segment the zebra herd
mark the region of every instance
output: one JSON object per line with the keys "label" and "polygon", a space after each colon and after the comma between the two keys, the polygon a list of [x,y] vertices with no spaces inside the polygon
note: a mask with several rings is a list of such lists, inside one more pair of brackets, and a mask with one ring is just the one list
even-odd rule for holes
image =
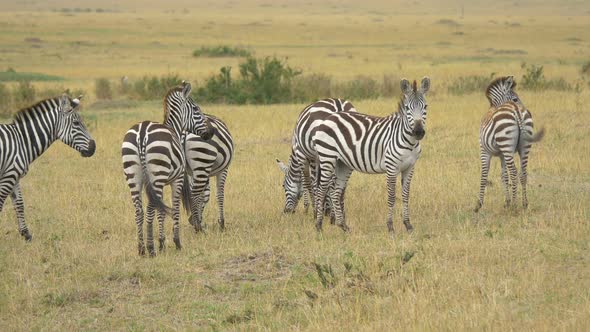
{"label": "zebra herd", "polygon": [[[401,95],[397,111],[385,118],[359,113],[349,101],[340,99],[322,99],[308,106],[300,113],[293,132],[290,157],[287,164],[277,161],[285,175],[283,185],[285,193],[284,213],[293,213],[303,196],[305,212],[312,205],[317,230],[321,232],[324,215],[330,215],[333,222],[345,231],[349,230],[345,220],[344,201],[347,182],[354,170],[369,174],[386,174],[388,211],[386,224],[389,232],[393,233],[393,214],[396,196],[396,181],[401,177],[403,210],[402,220],[408,233],[413,230],[409,215],[410,186],[415,166],[421,152],[420,142],[426,134],[427,101],[426,96],[430,88],[430,78],[424,77],[420,84],[403,79],[400,83]],[[159,250],[165,249],[164,222],[167,214],[173,218],[173,239],[177,249],[181,249],[179,230],[181,200],[190,217],[189,222],[197,232],[203,231],[203,210],[210,197],[210,178],[215,176],[220,230],[225,228],[224,203],[225,182],[234,153],[233,139],[225,123],[216,117],[205,114],[191,97],[191,83],[183,82],[178,86],[170,89],[164,98],[164,123],[145,121],[133,125],[125,134],[122,145],[123,169],[135,209],[139,255],[156,255],[153,236],[153,220],[158,214]],[[30,164],[58,139],[80,152],[84,158],[94,155],[96,145],[83,123],[78,110],[82,96],[73,99],[65,95],[44,100],[17,113],[11,124],[0,125],[0,212],[7,197],[11,195],[16,212],[19,232],[29,242],[32,237],[25,223],[23,198],[18,182],[26,173]],[[513,154],[519,153],[521,168],[522,203],[525,209],[528,204],[526,192],[528,155],[533,143],[541,140],[544,134],[543,128],[534,134],[532,116],[515,91],[516,83],[511,75],[493,80],[485,91],[491,106],[481,122],[480,137],[481,180],[476,212],[482,207],[491,157],[498,156],[502,162],[502,179],[505,189],[507,206],[516,202],[517,175]],[[172,206],[168,207],[163,201],[164,185],[171,185]],[[144,189],[148,200],[146,210],[146,244],[143,235],[144,211],[142,198]]]}

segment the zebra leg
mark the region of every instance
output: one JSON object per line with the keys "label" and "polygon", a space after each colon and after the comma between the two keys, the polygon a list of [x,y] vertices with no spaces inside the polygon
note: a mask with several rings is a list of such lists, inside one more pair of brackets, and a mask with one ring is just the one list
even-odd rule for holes
{"label": "zebra leg", "polygon": [[24,201],[22,196],[22,192],[21,192],[19,183],[17,182],[15,185],[11,194],[11,198],[15,209],[17,218],[19,233],[24,237],[26,241],[32,241],[32,236],[29,231],[27,227],[25,222],[24,207]]}
{"label": "zebra leg", "polygon": [[396,191],[397,171],[388,169],[387,172],[387,180],[388,204],[388,208],[387,227],[390,234],[394,234],[393,219],[393,215],[395,203],[396,195]]}
{"label": "zebra leg", "polygon": [[193,170],[193,187],[191,190],[191,210],[190,223],[194,226],[196,233],[203,231],[203,227],[202,223],[203,221],[204,199],[204,195],[207,186],[209,182],[209,170]]}
{"label": "zebra leg", "polygon": [[164,227],[166,214],[165,211],[159,210],[157,211],[158,223],[159,239],[158,237],[159,243],[159,251],[161,252],[165,250],[165,236]]}
{"label": "zebra leg", "polygon": [[336,160],[318,160],[318,171],[316,175],[318,183],[316,190],[316,230],[321,233],[322,229],[322,226],[324,214],[322,210],[324,206],[325,202],[326,195],[331,182],[333,178],[333,174],[335,169]]}
{"label": "zebra leg", "polygon": [[302,175],[303,197],[304,212],[307,214],[310,204],[310,197],[314,197],[311,191],[310,174],[308,165],[304,165],[304,170]]}
{"label": "zebra leg", "polygon": [[526,209],[528,208],[527,188],[527,177],[528,153],[528,149],[529,148],[525,147],[520,149],[520,154],[521,172],[520,177],[520,181],[522,189],[522,200],[523,208]]}
{"label": "zebra leg", "polygon": [[[510,178],[511,188],[512,193],[511,201],[513,204],[516,200],[517,192],[517,170],[515,165],[513,156],[511,155],[505,155],[504,157],[509,174]],[[510,201],[506,203],[510,204]]]}
{"label": "zebra leg", "polygon": [[147,248],[148,252],[151,257],[154,257],[156,254],[154,246],[153,229],[153,222],[156,211],[156,210],[155,206],[151,204],[153,203],[148,203],[147,210],[147,216],[146,214],[147,228],[146,230],[147,234]]}
{"label": "zebra leg", "polygon": [[336,174],[333,180],[333,190],[331,190],[332,211],[334,212],[335,219],[336,223],[343,231],[348,232],[349,228],[346,224],[344,210],[344,206],[342,200],[347,183],[352,173],[352,169],[341,163],[337,163]]}
{"label": "zebra leg", "polygon": [[172,192],[172,200],[173,234],[173,239],[177,250],[179,250],[183,247],[181,245],[179,231],[180,233],[180,203],[181,199],[183,182],[183,178],[179,178],[173,182],[171,186]]}
{"label": "zebra leg", "polygon": [[505,160],[503,156],[501,158],[501,178],[503,185],[505,196],[505,207],[508,207],[510,204],[510,183],[508,174]]}
{"label": "zebra leg", "polygon": [[140,256],[144,256],[145,254],[144,236],[143,231],[143,227],[144,215],[141,197],[141,195],[133,196],[133,202],[135,209],[135,219],[137,227],[138,243],[138,252]]}
{"label": "zebra leg", "polygon": [[227,177],[228,171],[228,167],[221,172],[221,173],[216,176],[216,185],[217,191],[216,193],[219,211],[219,221],[218,219],[219,226],[222,231],[225,229],[224,206],[224,192],[225,182]]}
{"label": "zebra leg", "polygon": [[483,205],[484,201],[485,188],[486,188],[489,169],[491,156],[487,153],[483,151],[480,152],[481,170],[480,187],[479,194],[479,198],[475,209],[473,211],[477,213]]}
{"label": "zebra leg", "polygon": [[402,192],[403,214],[403,222],[405,226],[407,231],[411,233],[413,231],[413,227],[410,222],[409,211],[409,204],[410,186],[414,171],[414,164],[407,169],[402,172]]}

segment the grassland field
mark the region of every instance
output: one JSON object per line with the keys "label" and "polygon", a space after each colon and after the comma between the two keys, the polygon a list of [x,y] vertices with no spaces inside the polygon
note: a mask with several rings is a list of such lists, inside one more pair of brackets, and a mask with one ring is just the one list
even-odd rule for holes
{"label": "grassland field", "polygon": [[[144,1],[140,9],[134,1],[0,1],[0,72],[8,68],[63,77],[59,82],[33,82],[36,87],[80,88],[87,91],[82,112],[97,145],[96,155],[87,159],[59,142],[34,163],[21,184],[33,241],[27,244],[18,234],[12,203],[6,203],[0,218],[0,330],[495,330],[589,330],[590,322],[590,87],[580,70],[590,59],[590,4],[583,1],[462,2],[458,1],[313,1]],[[167,250],[152,259],[138,257],[133,208],[120,161],[121,140],[126,130],[140,120],[163,120],[162,101],[138,102],[128,107],[98,108],[93,92],[95,80],[175,73],[198,84],[227,64],[237,67],[238,58],[194,58],[191,54],[197,47],[222,44],[246,46],[258,56],[278,56],[307,73],[324,73],[340,81],[363,75],[379,79],[384,73],[416,80],[426,75],[432,79],[426,135],[412,184],[410,206],[415,232],[406,234],[401,223],[401,199],[396,205],[395,238],[387,236],[385,176],[354,173],[347,189],[347,213],[350,235],[326,223],[322,236],[315,232],[313,218],[299,207],[294,215],[283,215],[282,175],[274,158],[288,159],[292,127],[305,104],[249,105],[202,105],[204,111],[224,119],[235,138],[236,152],[226,187],[226,232],[218,231],[216,204],[212,200],[206,209],[207,234],[195,234],[183,214],[181,232],[183,251],[173,249],[170,218],[166,223]],[[483,92],[458,96],[446,92],[450,81],[467,75],[514,75],[519,83],[523,74],[521,63],[543,65],[546,78],[562,78],[581,87],[578,91],[517,90],[534,117],[535,127],[548,130],[544,140],[532,148],[529,165],[529,209],[504,209],[499,160],[493,160],[486,202],[480,214],[473,213],[479,185],[478,124],[488,105]],[[351,100],[360,112],[383,116],[396,111],[397,99]],[[91,7],[90,13],[63,9]]]}

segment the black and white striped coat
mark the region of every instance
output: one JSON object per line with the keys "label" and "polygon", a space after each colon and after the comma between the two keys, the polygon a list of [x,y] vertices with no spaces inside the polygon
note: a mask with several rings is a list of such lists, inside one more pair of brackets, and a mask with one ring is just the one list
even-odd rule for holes
{"label": "black and white striped coat", "polygon": [[65,94],[60,97],[46,99],[20,111],[16,114],[11,124],[0,124],[0,212],[8,196],[11,196],[16,212],[19,232],[26,240],[30,241],[32,237],[25,222],[24,209],[24,202],[19,184],[19,180],[27,173],[31,163],[49,148],[52,143],[58,139],[81,153],[82,157],[89,157],[94,154],[96,146],[94,141],[85,127],[77,110],[81,98],[71,99]]}
{"label": "black and white striped coat", "polygon": [[315,102],[305,107],[298,117],[292,136],[292,148],[287,165],[276,159],[280,168],[285,174],[283,185],[285,192],[285,203],[283,211],[286,213],[293,213],[301,197],[304,196],[304,201],[305,211],[308,207],[307,196],[314,197],[315,186],[311,184],[315,183],[315,160],[316,154],[311,142],[312,138],[311,132],[329,116],[335,113],[342,112],[356,112],[356,110],[351,102],[343,99],[331,98],[327,98]]}
{"label": "black and white striped coat", "polygon": [[507,206],[516,201],[517,191],[517,171],[514,159],[514,154],[518,153],[520,157],[521,171],[520,180],[522,188],[522,202],[524,207],[528,207],[528,200],[526,191],[528,156],[533,143],[541,140],[544,134],[544,128],[533,134],[533,124],[532,115],[522,102],[514,90],[516,84],[511,76],[497,78],[486,88],[486,96],[490,103],[490,108],[481,121],[479,138],[481,171],[479,198],[475,209],[476,213],[483,206],[485,190],[491,158],[495,156],[500,157],[502,164],[501,178],[504,185]]}
{"label": "black and white striped coat", "polygon": [[[224,203],[224,190],[229,166],[233,157],[234,146],[233,139],[226,125],[218,118],[204,114],[200,108],[189,96],[192,108],[167,108],[164,121],[178,137],[187,136],[183,138],[184,149],[186,154],[186,168],[183,194],[182,198],[185,208],[190,207],[190,223],[194,226],[196,231],[202,231],[202,215],[205,203],[208,199],[209,189],[209,178],[215,176],[219,211],[219,225],[222,230],[225,226]],[[187,125],[187,121],[196,117],[201,118],[206,127]]]}
{"label": "black and white striped coat", "polygon": [[[191,130],[202,133],[211,132],[208,124],[203,115],[190,97],[191,85],[187,82],[183,82],[180,86],[170,89],[164,99],[165,118],[166,124],[147,121],[142,122],[133,126],[127,131],[122,144],[122,158],[124,171],[135,209],[135,218],[138,235],[138,251],[140,255],[145,255],[145,248],[143,232],[144,214],[143,210],[142,193],[145,188],[148,197],[147,216],[147,248],[150,255],[154,257],[155,253],[153,235],[153,222],[156,211],[158,212],[159,234],[159,249],[164,250],[165,246],[164,223],[166,214],[171,212],[173,220],[173,229],[174,241],[177,249],[182,249],[179,235],[180,205],[183,186],[186,160],[185,153],[182,143],[186,131]],[[165,185],[172,185],[172,210],[163,203],[163,189]],[[188,114],[186,117],[168,116],[171,114]],[[174,125],[179,129],[179,134],[173,129]]]}
{"label": "black and white striped coat", "polygon": [[[412,86],[406,79],[401,81],[402,96],[398,112],[386,117],[378,117],[357,113],[344,112],[332,114],[312,131],[312,144],[318,163],[318,191],[316,195],[316,206],[323,206],[328,187],[335,176],[334,189],[331,196],[337,224],[344,230],[348,230],[341,201],[342,194],[353,170],[370,174],[387,173],[389,211],[387,221],[388,230],[393,233],[393,211],[395,200],[395,187],[398,174],[402,174],[403,221],[408,231],[413,230],[409,218],[409,190],[415,164],[421,153],[420,140],[425,136],[426,112],[427,106],[425,96],[430,86],[430,80],[425,76],[419,89],[415,80]],[[319,232],[322,228],[323,214],[317,213],[316,227]]]}

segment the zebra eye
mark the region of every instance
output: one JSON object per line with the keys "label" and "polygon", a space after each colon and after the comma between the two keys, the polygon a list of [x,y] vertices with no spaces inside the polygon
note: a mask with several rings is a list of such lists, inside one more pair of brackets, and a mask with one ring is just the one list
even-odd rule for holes
{"label": "zebra eye", "polygon": [[74,120],[73,123],[73,125],[77,125],[76,126],[80,125],[80,121],[76,120]]}

